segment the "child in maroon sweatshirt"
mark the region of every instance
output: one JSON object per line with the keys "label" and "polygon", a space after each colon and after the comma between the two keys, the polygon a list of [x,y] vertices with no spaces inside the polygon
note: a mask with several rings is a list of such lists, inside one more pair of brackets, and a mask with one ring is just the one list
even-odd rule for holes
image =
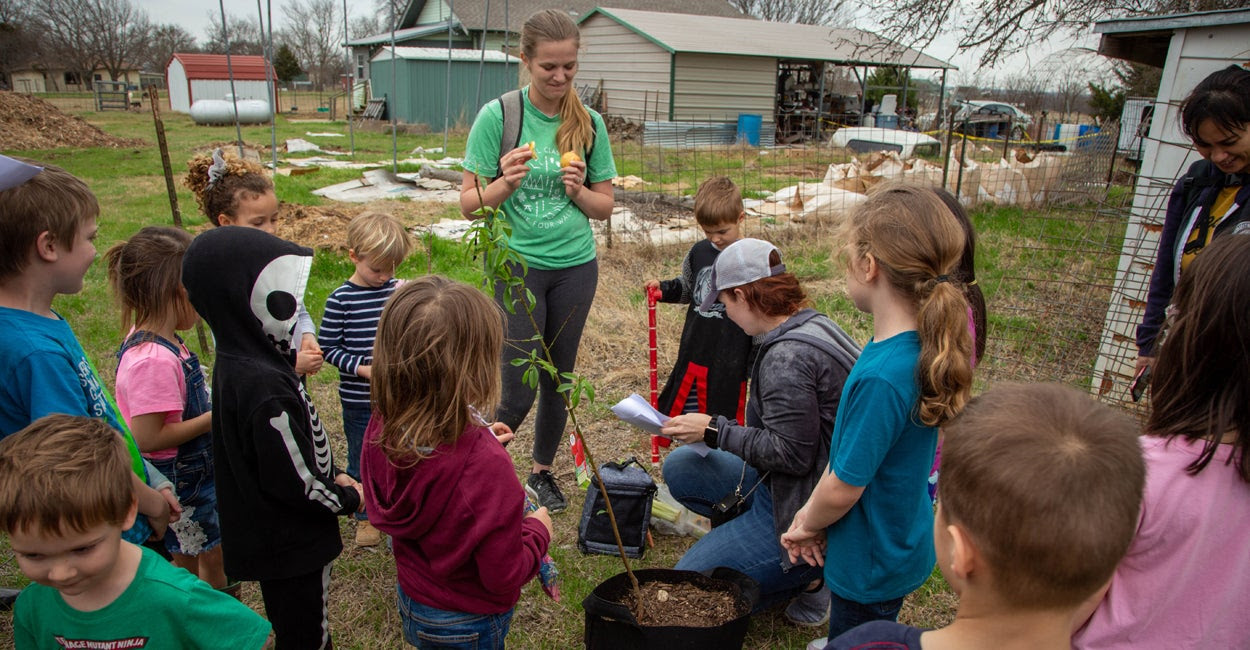
{"label": "child in maroon sweatshirt", "polygon": [[371,391],[375,410],[365,434],[361,460],[366,506],[375,527],[392,536],[399,581],[399,605],[406,641],[417,646],[472,637],[481,648],[501,648],[522,586],[537,574],[553,533],[546,507],[524,516],[524,494],[510,457],[499,442],[512,438],[512,431],[503,423],[487,424],[475,408],[492,409],[500,395],[499,360],[503,341],[503,315],[491,300],[475,288],[434,275],[408,282],[396,291],[382,313],[376,337]]}

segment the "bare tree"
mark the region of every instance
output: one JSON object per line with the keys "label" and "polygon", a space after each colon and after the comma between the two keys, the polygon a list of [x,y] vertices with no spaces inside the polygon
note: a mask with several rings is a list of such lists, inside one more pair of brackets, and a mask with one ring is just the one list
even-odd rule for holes
{"label": "bare tree", "polygon": [[57,65],[65,69],[68,74],[82,81],[85,86],[89,85],[91,74],[99,62],[92,38],[91,12],[88,0],[49,0],[33,5],[32,14],[48,43],[57,43],[44,62],[50,66]]}
{"label": "bare tree", "polygon": [[39,35],[38,26],[31,14],[29,5],[19,0],[0,0],[0,88],[9,89],[13,86],[11,76],[12,72],[38,58],[41,39]]}
{"label": "bare tree", "polygon": [[831,25],[844,16],[845,0],[728,0],[731,5],[745,13],[767,21],[819,25]]}
{"label": "bare tree", "polygon": [[159,24],[152,27],[147,47],[141,60],[144,70],[162,72],[173,54],[181,52],[194,52],[198,50],[195,37],[180,26],[172,24]]}
{"label": "bare tree", "polygon": [[349,34],[351,39],[358,39],[379,34],[389,28],[389,17],[384,24],[377,15],[369,14],[354,17],[349,20]]}
{"label": "bare tree", "polygon": [[[226,13],[227,31],[231,55],[264,55],[263,40],[258,23],[253,20]],[[221,15],[217,12],[210,10],[209,15],[211,22],[204,47],[205,53],[220,54],[226,54],[225,37],[222,31]]]}
{"label": "bare tree", "polygon": [[1136,16],[1240,7],[1250,5],[1250,0],[964,0],[866,0],[866,6],[882,23],[882,35],[918,49],[926,48],[940,35],[952,34],[957,38],[959,50],[979,52],[980,67],[989,67],[1005,57],[1025,50],[1058,34],[1086,34],[1089,22],[1114,17]]}
{"label": "bare tree", "polygon": [[146,13],[127,0],[93,0],[89,3],[94,29],[90,30],[93,47],[97,54],[98,64],[107,70],[111,80],[116,81],[123,77],[124,72],[138,65],[138,60],[146,51],[151,31],[151,24]]}
{"label": "bare tree", "polygon": [[287,22],[278,39],[289,46],[299,59],[303,68],[319,88],[334,82],[342,69],[343,60],[342,41],[343,35],[340,17],[340,0],[291,0],[282,8]]}

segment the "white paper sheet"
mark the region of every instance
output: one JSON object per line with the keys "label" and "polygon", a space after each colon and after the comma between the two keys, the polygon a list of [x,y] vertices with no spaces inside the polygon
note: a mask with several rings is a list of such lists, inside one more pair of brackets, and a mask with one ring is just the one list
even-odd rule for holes
{"label": "white paper sheet", "polygon": [[0,191],[2,191],[16,187],[26,182],[42,171],[42,167],[34,166],[0,154]]}
{"label": "white paper sheet", "polygon": [[[661,427],[669,418],[654,408],[648,401],[637,394],[633,393],[613,406],[611,410],[618,418],[651,434],[667,438],[672,438],[661,433]],[[685,445],[693,450],[701,456],[706,456],[710,450],[702,441]]]}
{"label": "white paper sheet", "polygon": [[648,401],[637,394],[633,393],[613,406],[610,410],[619,418],[628,423],[638,427],[653,435],[663,436],[660,430],[663,423],[669,419],[653,407]]}

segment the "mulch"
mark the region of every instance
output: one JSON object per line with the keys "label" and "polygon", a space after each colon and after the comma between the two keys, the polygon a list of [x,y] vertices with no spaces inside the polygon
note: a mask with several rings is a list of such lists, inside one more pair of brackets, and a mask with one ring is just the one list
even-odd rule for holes
{"label": "mulch", "polygon": [[122,138],[107,134],[78,117],[65,114],[51,104],[34,96],[0,90],[0,133],[3,133],[3,147],[8,150],[26,150],[71,147],[77,148],[98,147],[121,148],[145,146],[150,144],[141,139]]}

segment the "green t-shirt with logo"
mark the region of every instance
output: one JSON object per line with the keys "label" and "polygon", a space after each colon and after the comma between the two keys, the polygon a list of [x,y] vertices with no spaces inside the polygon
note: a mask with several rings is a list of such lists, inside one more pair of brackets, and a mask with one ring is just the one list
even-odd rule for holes
{"label": "green t-shirt with logo", "polygon": [[259,649],[266,643],[271,624],[247,606],[182,569],[174,566],[149,549],[142,548],[142,559],[131,584],[113,602],[98,610],[86,612],[69,607],[57,589],[34,583],[24,589],[15,603],[13,629],[15,647],[36,649],[83,648],[178,648],[182,649],[217,648]]}
{"label": "green t-shirt with logo", "polygon": [[[528,99],[528,86],[522,90],[524,112],[520,143],[534,142],[536,157],[528,163],[530,169],[517,189],[500,206],[512,227],[511,247],[524,257],[530,266],[544,270],[555,270],[573,267],[591,261],[595,256],[595,242],[588,218],[565,193],[559,161],[561,154],[556,145],[556,134],[561,122],[559,116],[549,117],[533,106]],[[500,143],[502,128],[502,110],[499,102],[493,100],[482,106],[470,132],[463,168],[477,174],[482,185],[488,184],[499,173]],[[617,174],[603,117],[588,108],[596,134],[587,167],[587,178],[592,183],[609,180]]]}

